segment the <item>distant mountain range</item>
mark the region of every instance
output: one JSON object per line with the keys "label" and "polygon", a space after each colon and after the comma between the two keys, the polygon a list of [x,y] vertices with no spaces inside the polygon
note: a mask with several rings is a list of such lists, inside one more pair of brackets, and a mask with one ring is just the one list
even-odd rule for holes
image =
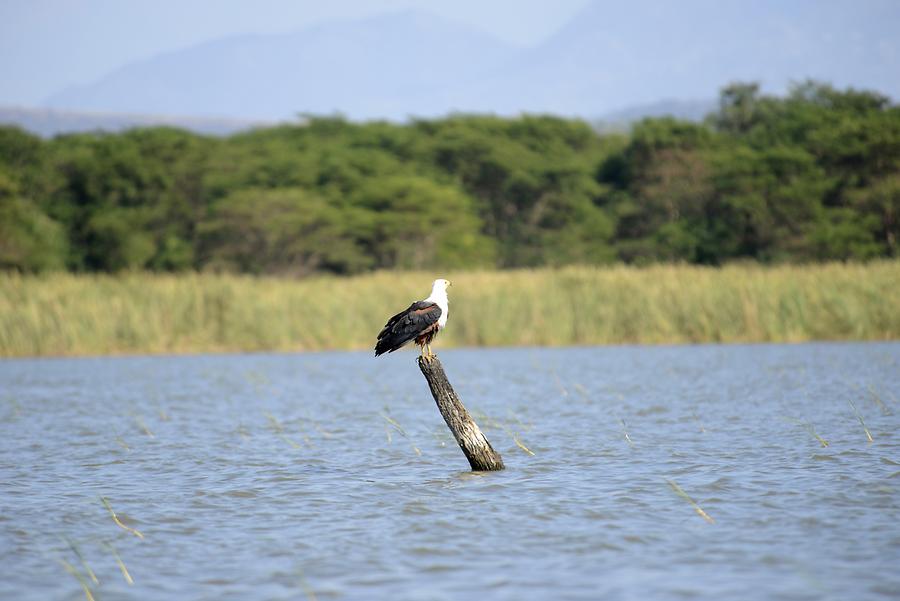
{"label": "distant mountain range", "polygon": [[555,35],[533,48],[517,48],[474,29],[421,12],[405,12],[358,20],[337,20],[290,34],[232,36],[127,64],[95,82],[62,90],[46,100],[47,108],[123,113],[197,116],[270,121],[292,119],[303,113],[326,114],[338,112],[352,119],[432,117],[456,111],[507,114],[542,112],[592,119],[670,98],[680,101],[715,97],[719,88],[732,81],[759,81],[767,91],[782,92],[790,82],[813,78],[837,85],[875,89],[896,98],[900,95],[900,6],[895,0],[753,0],[631,0],[595,0]]}
{"label": "distant mountain range", "polygon": [[[224,136],[252,129],[277,125],[279,121],[237,119],[86,111],[70,111],[42,108],[12,107],[0,107],[0,125],[16,125],[37,135],[47,138],[62,134],[94,131],[117,132],[139,127],[168,126],[213,136]],[[604,115],[592,121],[595,128],[600,132],[626,131],[632,123],[646,117],[670,116],[693,121],[699,121],[716,108],[716,101],[678,101],[671,100],[631,107]],[[282,121],[299,122],[295,119]]]}
{"label": "distant mountain range", "polygon": [[138,127],[169,126],[209,135],[222,136],[258,127],[273,126],[273,122],[224,118],[218,118],[86,111],[72,111],[42,108],[18,107],[0,107],[0,124],[16,125],[26,130],[43,137],[50,137],[60,134],[95,131],[116,132]]}

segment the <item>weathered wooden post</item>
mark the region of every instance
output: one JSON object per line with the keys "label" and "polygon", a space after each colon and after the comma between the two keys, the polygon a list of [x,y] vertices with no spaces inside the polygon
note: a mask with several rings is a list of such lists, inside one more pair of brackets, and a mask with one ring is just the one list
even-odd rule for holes
{"label": "weathered wooden post", "polygon": [[441,363],[435,355],[428,362],[419,356],[418,364],[429,386],[440,412],[474,471],[493,471],[505,469],[500,454],[494,450],[464,406],[450,384]]}

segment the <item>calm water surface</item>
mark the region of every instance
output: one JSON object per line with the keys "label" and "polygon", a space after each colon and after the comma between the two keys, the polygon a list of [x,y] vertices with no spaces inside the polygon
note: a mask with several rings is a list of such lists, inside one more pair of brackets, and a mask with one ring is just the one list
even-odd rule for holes
{"label": "calm water surface", "polygon": [[[474,475],[445,427],[410,351],[375,360],[366,353],[30,360],[0,361],[0,599],[84,600],[77,573],[101,600],[241,599],[898,599],[900,586],[900,343],[441,351],[441,358],[455,387],[507,464],[507,471]],[[123,524],[144,534],[142,539],[116,524],[100,497],[107,499]],[[116,553],[135,582],[129,586],[116,559]],[[870,444],[850,400],[874,438]],[[715,522],[708,523],[676,486]]]}

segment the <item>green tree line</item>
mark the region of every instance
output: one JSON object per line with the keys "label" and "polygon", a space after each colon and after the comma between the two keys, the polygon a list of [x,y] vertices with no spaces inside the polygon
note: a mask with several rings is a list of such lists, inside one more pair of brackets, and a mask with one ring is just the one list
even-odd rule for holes
{"label": "green tree line", "polygon": [[722,90],[718,109],[701,124],[668,118],[645,119],[624,134],[601,134],[584,121],[536,115],[513,118],[465,115],[397,124],[385,122],[352,123],[338,117],[305,117],[301,122],[217,138],[169,128],[134,129],[120,134],[72,134],[44,140],[14,127],[0,127],[0,268],[29,272],[47,271],[194,270],[303,275],[316,272],[348,274],[381,269],[513,268],[578,264],[681,262],[716,265],[732,261],[797,262],[897,257],[900,208],[900,108],[881,94],[806,82],[781,97],[763,95],[756,84],[734,84]]}

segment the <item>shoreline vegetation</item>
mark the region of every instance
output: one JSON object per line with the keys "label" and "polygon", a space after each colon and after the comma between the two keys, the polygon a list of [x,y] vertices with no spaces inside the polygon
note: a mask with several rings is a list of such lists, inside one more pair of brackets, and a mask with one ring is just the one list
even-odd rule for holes
{"label": "shoreline vegetation", "polygon": [[301,279],[201,273],[159,274],[140,272],[117,275],[60,273],[35,275],[0,273],[0,357],[280,351],[369,350],[386,318],[427,295],[431,280],[439,275],[454,281],[450,293],[450,323],[438,340],[438,347],[561,346],[573,345],[786,342],[821,340],[894,340],[900,338],[900,261],[883,260],[871,262],[765,266],[751,263],[711,267],[677,265],[544,268],[534,270],[449,272],[380,272],[350,277],[318,276]]}
{"label": "shoreline vegetation", "polygon": [[735,83],[721,90],[719,107],[701,123],[664,117],[643,119],[625,133],[602,133],[583,120],[543,115],[499,116],[458,114],[403,123],[347,121],[339,116],[309,116],[295,122],[216,139],[170,128],[135,129],[117,134],[93,132],[44,140],[13,127],[0,126],[0,269],[25,273],[215,272],[274,276],[353,275],[383,271],[451,271],[534,269],[572,265],[669,264],[725,265],[750,261],[769,264],[875,260],[900,257],[900,106],[878,92],[843,90],[812,81],[795,85],[786,96],[769,96],[753,83]]}

